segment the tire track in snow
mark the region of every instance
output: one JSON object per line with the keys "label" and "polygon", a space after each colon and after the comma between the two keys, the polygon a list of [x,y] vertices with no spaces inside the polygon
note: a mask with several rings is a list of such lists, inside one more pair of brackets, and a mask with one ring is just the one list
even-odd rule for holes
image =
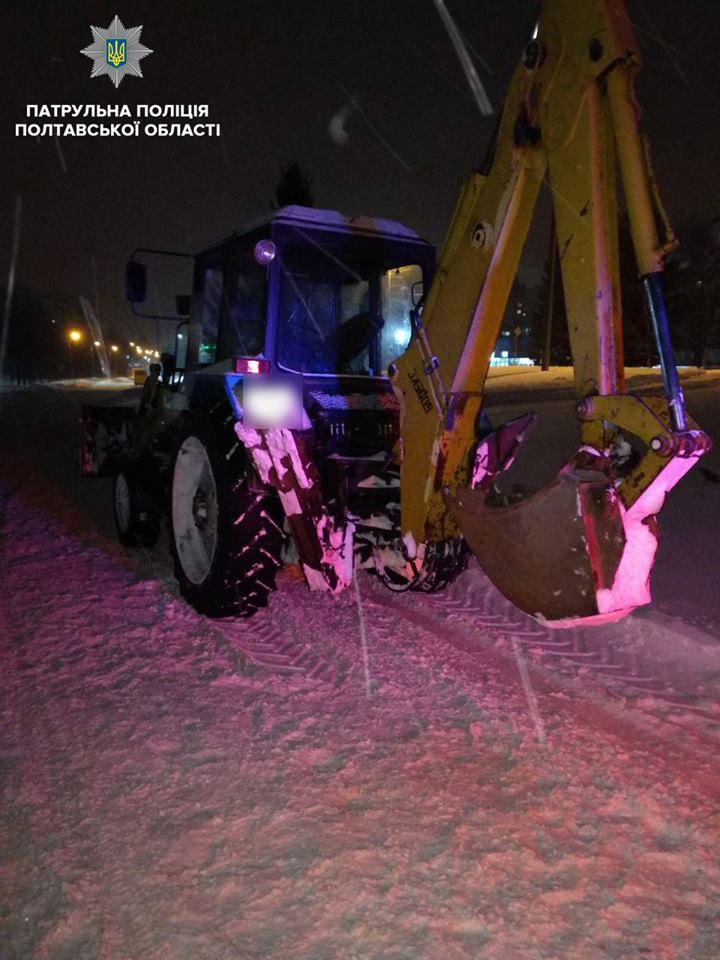
{"label": "tire track in snow", "polygon": [[[371,657],[378,656],[377,643],[392,645],[397,634],[413,632],[413,614],[424,613],[432,630],[442,623],[442,638],[451,643],[457,638],[453,626],[475,631],[478,655],[490,645],[512,659],[512,642],[517,641],[534,667],[559,680],[573,680],[576,694],[603,695],[626,708],[632,708],[671,733],[682,733],[704,749],[716,749],[720,741],[720,648],[699,650],[692,636],[685,639],[683,658],[666,658],[667,646],[678,646],[670,625],[637,615],[610,626],[550,630],[514,609],[477,568],[464,575],[445,592],[434,594],[395,594],[385,590],[374,577],[363,577],[362,593],[371,613],[385,611],[385,616],[373,616],[369,626],[376,639]],[[217,629],[254,664],[283,676],[301,676],[338,685],[347,673],[347,661],[323,633],[323,619],[331,610],[322,596],[313,595],[299,607],[313,610],[318,617],[311,622],[303,612],[300,623],[293,615],[298,603],[284,603],[283,587],[270,598],[270,607],[248,620],[217,622]],[[663,640],[662,658],[658,652],[657,640]],[[701,655],[701,659],[693,664],[692,657]],[[296,583],[294,590],[306,589]]]}
{"label": "tire track in snow", "polygon": [[720,744],[720,643],[687,627],[679,634],[679,626],[651,610],[646,614],[637,613],[616,624],[601,626],[552,630],[517,611],[493,586],[476,566],[462,577],[445,593],[418,598],[417,604],[452,623],[481,627],[507,646],[514,639],[521,643],[528,657],[547,671],[580,680],[596,692],[600,689],[611,697],[637,709],[661,723],[676,726],[708,747],[715,748]]}
{"label": "tire track in snow", "polygon": [[[699,664],[654,658],[653,634],[662,635],[664,645],[674,642],[669,626],[636,616],[609,627],[550,630],[514,609],[476,569],[461,577],[447,592],[427,595],[390,593],[374,577],[363,577],[361,588],[371,642],[370,669],[379,657],[398,656],[398,638],[402,636],[402,657],[410,656],[406,637],[411,637],[436,660],[435,669],[445,669],[444,643],[473,654],[460,671],[472,685],[474,672],[484,670],[483,657],[490,650],[505,657],[514,676],[513,642],[519,643],[535,671],[562,686],[570,680],[574,697],[605,698],[611,711],[617,707],[630,719],[631,713],[650,723],[656,733],[675,741],[691,742],[702,757],[712,756],[720,741],[720,705],[718,694],[720,659],[714,650],[705,650]],[[270,598],[270,607],[249,619],[213,622],[213,627],[222,641],[259,668],[280,676],[302,678],[338,687],[349,681],[359,684],[362,668],[359,625],[347,626],[355,615],[351,597],[332,598],[300,592],[308,590],[303,583],[290,586],[295,595],[289,602],[286,583]],[[347,650],[343,637],[354,632],[357,649]],[[346,622],[341,630],[334,621],[341,608]]]}
{"label": "tire track in snow", "polygon": [[[543,710],[556,714],[558,705],[564,704],[584,724],[596,727],[622,739],[633,749],[653,747],[658,759],[677,775],[678,770],[701,791],[714,799],[720,798],[720,770],[717,759],[717,734],[714,714],[707,725],[699,721],[697,713],[684,710],[675,687],[672,692],[679,719],[669,723],[663,710],[653,710],[645,695],[639,700],[623,693],[622,680],[609,682],[605,672],[595,674],[584,659],[566,664],[553,658],[549,667],[543,657],[532,651],[539,637],[557,636],[538,625],[531,625],[513,608],[507,618],[495,612],[496,600],[490,592],[460,597],[395,595],[391,604],[394,616],[415,624],[417,643],[430,647],[439,664],[459,678],[469,680],[493,667],[505,678],[507,691],[519,686],[520,679],[512,653],[513,638],[521,642],[532,666],[533,680],[544,703]],[[389,612],[379,585],[373,592],[375,603],[383,610],[385,621]],[[644,677],[647,681],[662,684],[659,678]],[[392,637],[386,628],[384,638],[391,644]],[[371,628],[383,632],[370,618]],[[448,648],[458,655],[448,659]],[[572,640],[563,641],[573,647]]]}
{"label": "tire track in snow", "polygon": [[[651,710],[648,691],[666,690],[657,675],[650,676],[637,649],[630,642],[643,627],[638,624],[624,640],[629,649],[600,654],[607,637],[600,636],[594,649],[583,635],[594,630],[551,632],[520,614],[489,586],[461,579],[446,595],[390,594],[375,578],[367,577],[360,582],[369,647],[370,687],[373,699],[379,696],[405,699],[408,723],[424,738],[424,717],[451,711],[453,698],[464,696],[478,715],[468,728],[469,737],[490,716],[507,723],[525,737],[532,738],[534,728],[512,650],[514,641],[521,644],[528,661],[544,719],[548,720],[549,750],[562,734],[564,721],[558,718],[568,713],[585,725],[607,733],[631,750],[650,750],[671,776],[679,771],[702,792],[715,799],[720,796],[720,771],[716,762],[717,743],[713,714],[707,730],[698,720],[698,712],[684,710],[677,684],[672,690],[682,722],[669,722],[664,713]],[[278,675],[330,684],[339,692],[364,687],[362,651],[354,597],[310,594],[304,584],[295,582],[271,597],[269,609],[251,619],[222,625],[224,635],[271,676]]]}

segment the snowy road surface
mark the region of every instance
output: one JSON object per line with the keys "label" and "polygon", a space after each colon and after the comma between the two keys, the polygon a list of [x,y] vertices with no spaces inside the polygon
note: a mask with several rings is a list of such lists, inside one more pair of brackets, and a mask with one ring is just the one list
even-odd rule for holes
{"label": "snowy road surface", "polygon": [[[72,446],[78,394],[44,389],[0,396],[4,456],[0,466],[1,779],[0,956],[3,960],[255,960],[452,960],[456,958],[716,960],[720,953],[720,708],[718,577],[720,517],[717,451],[673,493],[662,515],[665,534],[655,579],[656,606],[607,631],[551,633],[511,610],[473,567],[444,596],[392,596],[368,576],[360,578],[371,688],[366,687],[355,596],[312,596],[290,568],[267,610],[249,621],[215,623],[202,619],[179,598],[163,549],[134,555],[112,540],[107,483],[75,480]],[[718,380],[688,388],[690,409],[715,437],[720,436]],[[559,394],[540,405],[558,451],[566,441],[561,414],[567,401]],[[538,712],[534,718],[515,655],[527,666]],[[522,398],[500,390],[494,401],[515,414]]]}

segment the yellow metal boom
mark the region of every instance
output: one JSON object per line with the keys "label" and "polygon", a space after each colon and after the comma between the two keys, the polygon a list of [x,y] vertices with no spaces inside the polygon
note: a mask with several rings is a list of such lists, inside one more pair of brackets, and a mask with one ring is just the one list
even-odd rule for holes
{"label": "yellow metal boom", "polygon": [[[402,413],[402,529],[410,560],[422,559],[422,546],[464,534],[477,554],[493,567],[493,548],[478,527],[492,528],[499,515],[488,518],[485,497],[493,476],[477,472],[479,460],[488,452],[478,442],[478,422],[488,368],[541,185],[546,178],[551,190],[570,335],[582,449],[563,475],[577,495],[558,495],[587,555],[582,601],[556,615],[553,602],[534,609],[554,584],[544,580],[531,599],[515,602],[551,620],[624,613],[648,599],[647,584],[626,596],[619,582],[633,538],[626,515],[641,500],[642,522],[658,511],[666,491],[707,448],[707,439],[686,417],[670,346],[659,278],[664,256],[676,243],[657,195],[634,93],[634,77],[640,63],[639,51],[621,0],[544,0],[536,38],[528,44],[512,79],[491,156],[485,167],[469,177],[460,197],[412,343],[390,372]],[[625,394],[618,254],[618,181],[625,197],[638,267],[658,343],[667,395],[642,402]],[[611,477],[608,454],[619,429],[640,437],[648,453],[629,478]],[[593,470],[596,488],[595,507],[583,506],[581,467]],[[547,508],[534,509],[532,541],[543,541],[538,525],[558,522]],[[612,559],[592,546],[597,538],[615,543]],[[524,562],[548,562],[541,550]],[[514,594],[512,583],[497,583],[507,594]],[[655,549],[645,548],[649,571]]]}

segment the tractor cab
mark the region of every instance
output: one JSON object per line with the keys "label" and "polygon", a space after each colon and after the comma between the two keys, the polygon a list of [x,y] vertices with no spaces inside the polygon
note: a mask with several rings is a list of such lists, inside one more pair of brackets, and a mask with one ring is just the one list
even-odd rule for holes
{"label": "tractor cab", "polygon": [[311,377],[384,376],[390,362],[407,348],[411,335],[411,312],[433,277],[435,262],[434,247],[400,224],[371,218],[347,218],[338,213],[295,206],[281,209],[267,224],[229,238],[195,258],[192,304],[187,337],[178,341],[177,368],[195,369],[237,357],[260,357],[270,361],[273,370],[298,373]]}
{"label": "tractor cab", "polygon": [[[153,366],[139,403],[130,395],[123,407],[83,406],[82,474],[89,477],[114,475],[122,452],[135,445],[160,447],[169,456],[176,424],[188,410],[207,408],[226,396],[229,375],[240,372],[293,376],[302,383],[304,405],[325,455],[360,457],[390,450],[399,435],[399,410],[386,375],[390,363],[406,349],[412,336],[413,315],[435,272],[435,248],[412,230],[394,221],[367,217],[350,218],[333,211],[289,205],[262,222],[233,235],[196,255],[148,248],[134,250],[126,269],[126,295],[136,316],[175,323],[174,350],[162,354],[162,366]],[[158,269],[164,259],[166,276],[179,283],[184,260],[192,263],[192,296],[177,296],[174,313],[147,313],[148,272],[155,271],[152,287],[161,292],[164,285]],[[238,400],[235,415],[241,417],[242,376],[229,399]]]}

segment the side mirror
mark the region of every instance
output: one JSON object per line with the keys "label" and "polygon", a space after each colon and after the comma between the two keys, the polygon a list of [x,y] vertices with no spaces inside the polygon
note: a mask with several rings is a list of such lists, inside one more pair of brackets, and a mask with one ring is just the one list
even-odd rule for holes
{"label": "side mirror", "polygon": [[424,296],[424,285],[422,280],[413,283],[411,289],[411,298],[414,307],[417,307],[421,302]]}
{"label": "side mirror", "polygon": [[180,317],[187,317],[190,315],[191,303],[191,295],[176,295],[175,299],[176,303],[176,314]]}
{"label": "side mirror", "polygon": [[131,260],[126,264],[125,281],[126,299],[132,303],[144,303],[146,298],[147,288],[147,268],[144,264]]}

